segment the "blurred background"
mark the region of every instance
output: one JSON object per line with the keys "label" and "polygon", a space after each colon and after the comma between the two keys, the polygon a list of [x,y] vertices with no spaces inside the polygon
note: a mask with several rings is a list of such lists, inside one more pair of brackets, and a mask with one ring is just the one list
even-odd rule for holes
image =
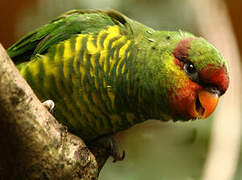
{"label": "blurred background", "polygon": [[100,173],[100,180],[188,180],[209,179],[242,180],[242,151],[240,151],[240,109],[241,92],[240,87],[240,57],[242,50],[242,8],[242,1],[236,0],[135,0],[31,0],[20,0],[2,1],[0,3],[0,42],[6,49],[19,38],[26,33],[48,22],[52,19],[64,12],[71,9],[84,9],[88,8],[101,9],[115,9],[134,19],[158,30],[184,30],[206,38],[222,51],[229,63],[231,78],[231,85],[227,94],[226,93],[213,116],[209,119],[189,122],[171,122],[165,123],[152,120],[145,122],[117,135],[121,148],[126,151],[126,157],[122,162],[112,163],[111,157]]}

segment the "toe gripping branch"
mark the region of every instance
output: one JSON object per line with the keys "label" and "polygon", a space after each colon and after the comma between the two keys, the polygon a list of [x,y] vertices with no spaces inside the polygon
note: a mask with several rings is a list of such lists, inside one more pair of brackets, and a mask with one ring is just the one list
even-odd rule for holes
{"label": "toe gripping branch", "polygon": [[52,115],[54,110],[55,104],[53,100],[47,100],[42,103],[42,104],[45,108],[46,106],[47,111],[48,110]]}
{"label": "toe gripping branch", "polygon": [[107,146],[108,144],[109,148],[110,154],[113,158],[113,161],[111,162],[121,161],[125,158],[125,153],[124,149],[121,155],[118,144],[116,140],[112,135],[108,140]]}
{"label": "toe gripping branch", "polygon": [[108,135],[110,136],[102,136],[102,137],[97,139],[89,144],[87,144],[89,148],[95,156],[99,166],[99,171],[102,168],[109,156],[112,156],[113,158],[113,162],[122,161],[125,157],[125,151],[121,152],[123,153],[120,152],[118,144],[114,136],[112,135]]}

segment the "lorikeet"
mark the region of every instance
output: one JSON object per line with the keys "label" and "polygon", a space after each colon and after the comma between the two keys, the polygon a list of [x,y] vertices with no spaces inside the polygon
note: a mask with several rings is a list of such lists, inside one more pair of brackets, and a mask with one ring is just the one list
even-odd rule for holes
{"label": "lorikeet", "polygon": [[32,88],[41,101],[52,99],[56,104],[54,115],[58,120],[67,126],[70,131],[80,136],[88,142],[104,135],[112,134],[149,119],[158,119],[163,121],[172,120],[179,120],[186,121],[190,119],[207,118],[214,110],[220,96],[224,94],[228,87],[229,81],[227,65],[222,55],[210,44],[204,39],[182,31],[157,31],[133,20],[115,11],[83,10],[73,10],[62,15],[49,23],[25,36],[8,49],[8,53],[17,65],[20,72]]}

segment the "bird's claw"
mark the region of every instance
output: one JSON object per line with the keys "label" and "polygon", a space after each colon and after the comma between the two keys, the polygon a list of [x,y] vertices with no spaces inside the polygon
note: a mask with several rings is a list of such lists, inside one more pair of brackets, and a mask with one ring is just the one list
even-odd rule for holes
{"label": "bird's claw", "polygon": [[119,152],[111,154],[112,158],[113,156],[113,161],[111,162],[115,163],[117,161],[122,161],[125,157],[125,151],[123,151],[122,154],[122,156]]}
{"label": "bird's claw", "polygon": [[108,135],[106,136],[102,136],[102,137],[95,140],[90,146],[93,150],[93,146],[98,152],[101,149],[105,149],[105,152],[106,150],[108,156],[112,156],[113,158],[113,162],[122,161],[125,157],[125,151],[122,152],[122,154],[119,150],[119,147],[117,142],[114,136],[112,135]]}
{"label": "bird's claw", "polygon": [[53,100],[47,100],[43,102],[42,105],[44,105],[48,111],[52,114],[53,114],[53,109],[54,111],[55,104]]}
{"label": "bird's claw", "polygon": [[125,158],[125,151],[122,152],[122,154],[120,153],[118,144],[114,136],[109,136],[107,140],[107,145],[110,151],[110,155],[113,157],[113,161],[111,162],[121,161]]}

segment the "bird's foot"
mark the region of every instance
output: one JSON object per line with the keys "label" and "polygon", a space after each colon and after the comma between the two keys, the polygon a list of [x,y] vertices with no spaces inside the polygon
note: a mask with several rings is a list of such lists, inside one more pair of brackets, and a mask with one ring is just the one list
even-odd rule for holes
{"label": "bird's foot", "polygon": [[116,138],[112,136],[108,138],[107,143],[110,149],[110,154],[113,158],[113,161],[111,162],[122,161],[125,157],[125,151],[123,150],[121,154],[120,149],[119,147],[116,139],[114,139]]}
{"label": "bird's foot", "polygon": [[110,135],[112,136],[108,135],[110,136],[104,136],[95,140],[95,141],[91,143],[90,147],[94,150],[94,154],[99,154],[104,148],[108,155],[113,157],[113,162],[120,161],[122,161],[125,157],[125,151],[120,152],[118,144],[114,136]]}
{"label": "bird's foot", "polygon": [[47,100],[43,102],[42,105],[44,105],[48,111],[52,114],[53,114],[53,109],[54,111],[55,104],[53,100]]}

